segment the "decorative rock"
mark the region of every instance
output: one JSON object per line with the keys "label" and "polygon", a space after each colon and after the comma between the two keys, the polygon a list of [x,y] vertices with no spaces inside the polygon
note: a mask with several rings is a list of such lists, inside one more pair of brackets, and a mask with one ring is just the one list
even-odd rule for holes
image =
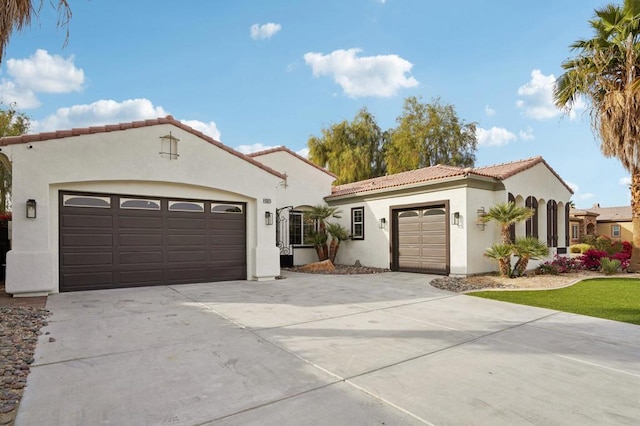
{"label": "decorative rock", "polygon": [[33,356],[40,328],[46,325],[45,319],[49,314],[49,310],[26,307],[0,307],[0,357],[0,411],[0,425],[13,423],[19,402],[26,383],[30,363],[34,362]]}
{"label": "decorative rock", "polygon": [[324,260],[324,261],[312,263],[299,267],[299,270],[303,272],[315,272],[313,273],[321,272],[334,271],[335,267],[330,260]]}
{"label": "decorative rock", "polygon": [[50,342],[54,342],[57,340],[53,337],[49,337],[48,341]]}

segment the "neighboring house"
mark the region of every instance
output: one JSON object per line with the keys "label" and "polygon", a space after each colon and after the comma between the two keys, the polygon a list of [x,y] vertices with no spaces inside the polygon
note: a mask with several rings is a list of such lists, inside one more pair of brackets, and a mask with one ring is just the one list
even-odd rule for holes
{"label": "neighboring house", "polygon": [[585,235],[591,235],[606,236],[614,240],[632,241],[633,237],[632,214],[631,206],[607,207],[602,207],[597,203],[587,210],[579,209],[571,209],[570,213],[571,233],[571,244],[579,243]]}
{"label": "neighboring house", "polygon": [[498,225],[478,223],[479,217],[495,204],[509,200],[537,211],[532,219],[513,228],[514,236],[533,235],[548,243],[554,253],[565,253],[568,242],[568,204],[572,191],[541,157],[481,168],[460,168],[441,165],[334,187],[335,176],[284,147],[245,156],[170,117],[153,120],[0,139],[1,155],[11,162],[13,170],[13,246],[7,257],[6,291],[10,293],[32,295],[74,290],[235,280],[271,280],[280,274],[280,265],[307,263],[316,260],[315,250],[305,243],[305,237],[316,226],[303,220],[303,213],[312,206],[325,203],[340,208],[343,217],[337,220],[351,231],[352,239],[342,244],[337,262],[389,268],[394,270],[463,275],[492,271],[496,266],[483,256],[485,249],[500,239]]}

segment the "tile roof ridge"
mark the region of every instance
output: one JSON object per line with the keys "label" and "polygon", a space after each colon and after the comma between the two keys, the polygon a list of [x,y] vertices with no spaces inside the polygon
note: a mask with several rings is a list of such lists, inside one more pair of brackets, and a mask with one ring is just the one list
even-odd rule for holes
{"label": "tile roof ridge", "polygon": [[247,155],[253,158],[277,152],[284,152],[288,153],[293,156],[310,165],[317,169],[326,173],[334,178],[337,178],[337,175],[324,168],[317,165],[301,155],[295,152],[283,145],[280,146],[248,154]]}
{"label": "tile roof ridge", "polygon": [[241,153],[213,138],[177,120],[171,114],[163,117],[121,123],[70,129],[15,136],[0,137],[0,146],[5,146],[17,144],[21,144],[80,136],[89,134],[104,133],[152,126],[164,124],[170,124],[196,136],[217,147],[254,165],[264,170],[269,173],[286,180],[285,175],[269,167],[246,155]]}

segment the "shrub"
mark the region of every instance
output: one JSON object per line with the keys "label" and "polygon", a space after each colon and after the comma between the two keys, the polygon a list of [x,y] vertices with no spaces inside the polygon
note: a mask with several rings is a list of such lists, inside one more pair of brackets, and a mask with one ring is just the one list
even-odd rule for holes
{"label": "shrub", "polygon": [[566,273],[575,272],[583,269],[582,263],[577,259],[561,256],[555,255],[553,261],[548,261],[540,265],[536,271],[540,274],[549,274],[556,275],[562,273]]}
{"label": "shrub", "polygon": [[580,262],[585,269],[592,270],[596,270],[600,269],[600,260],[605,257],[609,256],[606,251],[600,250],[594,248],[586,251],[579,259]]}
{"label": "shrub", "polygon": [[621,262],[617,259],[611,259],[606,257],[602,257],[600,260],[601,270],[605,275],[610,275],[616,273],[619,269],[621,265]]}
{"label": "shrub", "polygon": [[596,250],[603,251],[607,252],[610,256],[616,252],[621,250],[621,244],[618,251],[616,250],[615,243],[609,237],[605,236],[598,236],[595,241],[594,247]]}
{"label": "shrub", "polygon": [[627,269],[629,265],[631,254],[624,251],[617,253],[610,257],[610,259],[614,260],[618,260],[620,263],[620,267],[623,271]]}
{"label": "shrub", "polygon": [[584,235],[581,242],[589,245],[594,246],[597,238],[595,235]]}
{"label": "shrub", "polygon": [[592,248],[592,246],[588,244],[582,243],[581,244],[577,244],[570,246],[570,253],[579,253],[584,254],[588,249]]}

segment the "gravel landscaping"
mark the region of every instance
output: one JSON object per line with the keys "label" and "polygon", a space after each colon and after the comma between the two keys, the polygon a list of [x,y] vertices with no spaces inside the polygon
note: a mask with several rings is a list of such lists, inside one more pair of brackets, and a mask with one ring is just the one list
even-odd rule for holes
{"label": "gravel landscaping", "polygon": [[46,319],[50,313],[47,309],[28,307],[0,307],[0,425],[13,424],[17,410],[26,382],[30,364],[34,361],[33,357],[40,329],[47,324]]}

